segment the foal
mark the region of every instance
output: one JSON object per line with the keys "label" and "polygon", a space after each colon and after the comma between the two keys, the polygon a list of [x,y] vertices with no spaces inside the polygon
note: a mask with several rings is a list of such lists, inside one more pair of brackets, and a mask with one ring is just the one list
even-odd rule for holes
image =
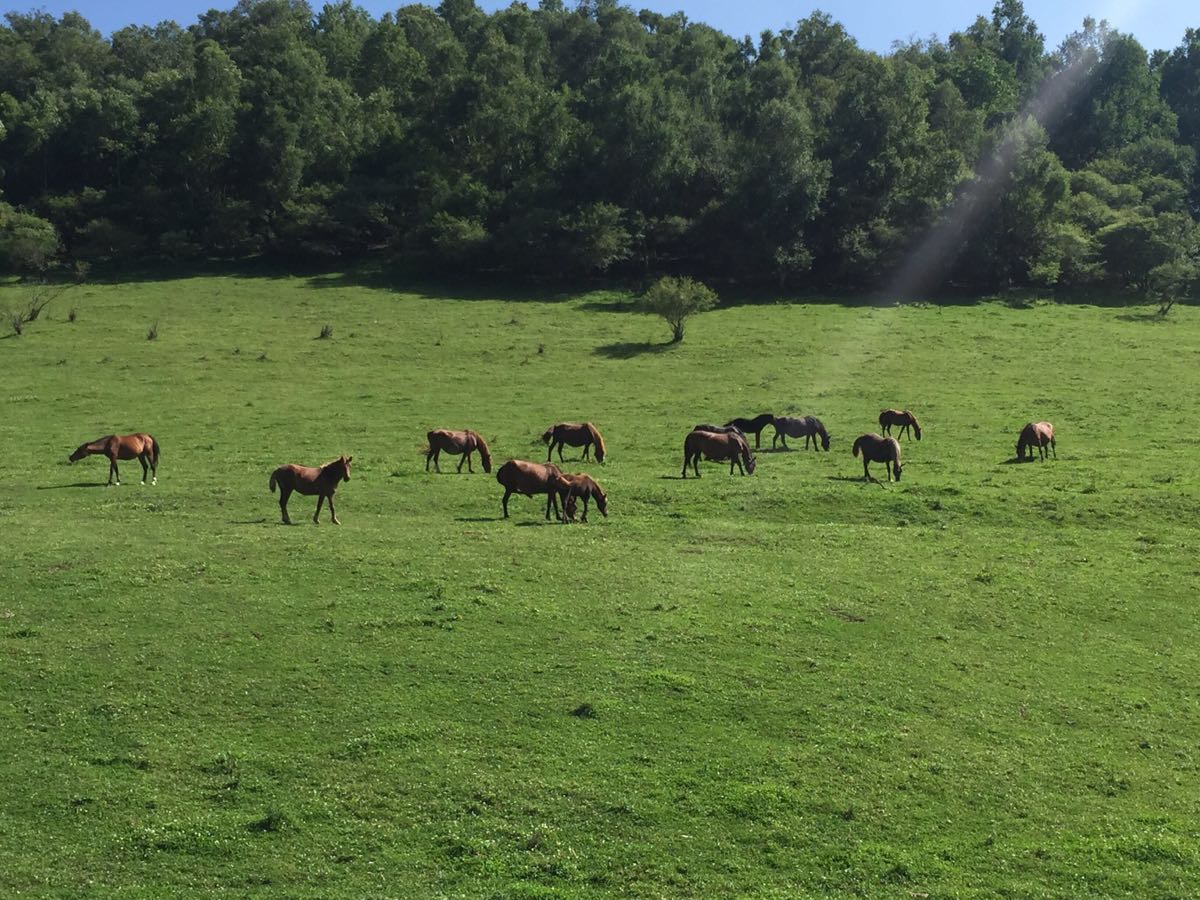
{"label": "foal", "polygon": [[335,513],[333,496],[339,482],[349,480],[352,457],[343,456],[319,468],[290,464],[278,467],[270,476],[269,487],[273,494],[278,484],[280,492],[280,505],[283,524],[292,524],[287,511],[287,503],[293,491],[306,495],[318,494],[319,499],[313,518],[314,524],[319,524],[319,511],[327,498],[332,524],[340,524]]}
{"label": "foal", "polygon": [[583,498],[582,522],[587,523],[588,501],[595,498],[597,508],[603,516],[607,517],[607,498],[600,486],[593,478],[585,473],[577,473],[573,475],[569,474],[564,475],[570,485],[562,491],[563,509],[563,521],[573,520],[577,505],[577,498]]}

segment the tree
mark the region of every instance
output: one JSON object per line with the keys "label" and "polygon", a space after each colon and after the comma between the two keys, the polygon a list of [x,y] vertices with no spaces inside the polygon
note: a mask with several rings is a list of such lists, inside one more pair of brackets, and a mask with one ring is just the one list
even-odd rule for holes
{"label": "tree", "polygon": [[53,224],[37,216],[14,208],[0,200],[0,273],[13,272],[27,274],[43,272],[53,261],[59,249],[58,235]]}
{"label": "tree", "polygon": [[661,316],[672,328],[672,344],[683,340],[685,321],[689,316],[715,308],[718,296],[705,285],[687,277],[666,276],[660,279],[647,290],[641,299],[641,308],[644,312]]}

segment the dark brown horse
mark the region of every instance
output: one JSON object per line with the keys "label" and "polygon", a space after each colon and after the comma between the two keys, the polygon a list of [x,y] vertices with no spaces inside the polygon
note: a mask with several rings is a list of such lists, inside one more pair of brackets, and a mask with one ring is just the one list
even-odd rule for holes
{"label": "dark brown horse", "polygon": [[112,484],[115,475],[117,486],[120,486],[119,473],[117,461],[137,458],[141,463],[143,470],[142,484],[144,485],[147,472],[152,473],[152,485],[157,483],[157,463],[161,452],[157,441],[150,435],[143,432],[121,436],[111,435],[80,445],[69,457],[69,461],[73,463],[89,455],[96,454],[106,455],[110,462],[108,485]]}
{"label": "dark brown horse", "polygon": [[492,461],[489,447],[480,434],[470,430],[456,431],[438,429],[426,433],[429,447],[426,460],[426,472],[432,459],[436,471],[440,473],[439,456],[443,451],[453,455],[462,455],[456,471],[461,472],[462,464],[466,462],[469,472],[473,472],[471,456],[474,451],[478,450],[485,473],[491,473]]}
{"label": "dark brown horse", "polygon": [[854,456],[858,457],[862,453],[865,480],[879,482],[869,474],[869,462],[883,462],[888,471],[889,483],[892,479],[893,473],[897,482],[901,479],[901,454],[899,444],[895,438],[882,436],[875,433],[869,433],[861,436],[854,442],[852,450]]}
{"label": "dark brown horse", "polygon": [[693,427],[693,431],[704,431],[714,433],[736,433],[744,438],[744,434],[740,429],[735,426],[730,425],[726,426],[718,426],[711,424],[698,424]]}
{"label": "dark brown horse", "polygon": [[1043,460],[1048,456],[1046,449],[1048,445],[1056,459],[1056,445],[1053,424],[1044,422],[1029,423],[1022,429],[1016,447],[1016,455],[1018,460],[1024,459],[1027,448],[1030,460],[1032,460],[1034,447],[1038,448],[1039,458]]}
{"label": "dark brown horse", "polygon": [[597,509],[607,518],[607,498],[600,486],[595,480],[585,473],[565,474],[569,486],[562,491],[564,521],[570,521],[574,519],[578,498],[582,498],[584,502],[581,521],[587,523],[588,501],[595,498]]}
{"label": "dark brown horse", "polygon": [[334,509],[334,493],[340,481],[349,481],[352,457],[342,456],[319,468],[288,464],[278,467],[272,474],[269,481],[269,488],[273,493],[279,486],[280,494],[280,505],[283,524],[292,524],[287,511],[287,504],[292,491],[305,495],[319,495],[318,503],[313,518],[314,525],[319,523],[319,511],[327,498],[332,524],[340,524]]}
{"label": "dark brown horse", "polygon": [[557,466],[551,463],[542,464],[523,460],[509,460],[500,467],[495,478],[505,489],[502,504],[504,517],[509,518],[508,507],[509,499],[514,492],[532,497],[538,494],[547,494],[546,516],[549,520],[552,503],[556,518],[562,518],[559,509],[559,494],[570,488],[570,483]]}
{"label": "dark brown horse", "polygon": [[778,417],[774,419],[775,434],[772,441],[772,448],[774,448],[777,440],[782,440],[784,449],[789,449],[786,443],[786,437],[790,436],[796,438],[805,437],[805,449],[808,449],[811,439],[813,449],[817,450],[817,438],[821,440],[822,448],[827,452],[830,448],[830,436],[821,421],[811,416],[803,417]]}
{"label": "dark brown horse", "polygon": [[890,435],[892,426],[900,426],[897,437],[901,436],[911,428],[917,440],[921,440],[921,428],[914,414],[907,410],[885,409],[879,414],[879,423],[885,435]]}
{"label": "dark brown horse", "polygon": [[700,477],[699,462],[702,457],[710,461],[730,461],[730,472],[732,476],[735,463],[742,474],[753,474],[756,467],[756,461],[744,437],[734,433],[716,433],[704,431],[692,431],[685,440],[682,477],[687,478],[686,474],[689,463],[691,463],[696,477]]}
{"label": "dark brown horse", "polygon": [[587,461],[590,448],[595,447],[595,460],[603,465],[606,453],[606,448],[601,434],[592,423],[557,423],[546,430],[541,437],[548,446],[547,462],[551,459],[553,451],[557,446],[560,462],[564,461],[562,451],[564,444],[575,447],[583,447],[582,459]]}
{"label": "dark brown horse", "polygon": [[753,433],[755,437],[755,449],[760,449],[760,437],[762,430],[773,423],[775,417],[770,413],[763,413],[753,418],[736,418],[724,424],[735,427],[745,434]]}

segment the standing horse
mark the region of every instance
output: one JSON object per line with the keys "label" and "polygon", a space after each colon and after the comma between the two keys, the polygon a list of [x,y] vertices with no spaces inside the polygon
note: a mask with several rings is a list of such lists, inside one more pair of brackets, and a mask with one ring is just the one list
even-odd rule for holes
{"label": "standing horse", "polygon": [[513,493],[519,493],[531,497],[538,494],[547,494],[546,519],[550,519],[550,512],[552,503],[557,518],[561,518],[559,511],[559,494],[570,488],[570,483],[557,466],[551,463],[542,464],[523,460],[509,460],[500,467],[495,478],[505,489],[502,504],[504,518],[508,518],[508,500]]}
{"label": "standing horse", "polygon": [[695,476],[700,478],[699,463],[701,457],[711,461],[730,460],[730,475],[732,475],[735,463],[742,474],[753,474],[757,463],[744,437],[734,433],[715,433],[703,431],[692,431],[685,440],[682,477],[686,479],[687,465],[692,464]]}
{"label": "standing horse", "polygon": [[577,506],[577,498],[582,498],[584,503],[581,521],[587,523],[588,504],[590,499],[595,499],[597,508],[603,516],[607,517],[607,498],[599,484],[586,473],[577,473],[564,475],[570,486],[561,491],[563,506],[563,521],[573,520]]}
{"label": "standing horse", "polygon": [[461,472],[462,464],[466,462],[469,472],[473,472],[471,456],[474,451],[478,450],[485,473],[491,473],[492,461],[489,448],[482,436],[472,430],[455,431],[439,429],[426,433],[429,446],[426,461],[426,472],[432,459],[436,471],[440,473],[439,460],[440,453],[444,451],[453,455],[462,455],[456,471]]}
{"label": "standing horse", "polygon": [[152,472],[152,484],[157,484],[157,465],[160,453],[160,448],[156,440],[146,432],[120,436],[111,435],[80,445],[69,457],[69,461],[73,463],[89,455],[96,454],[104,454],[110,460],[110,466],[108,484],[112,484],[115,475],[116,485],[121,486],[117,461],[137,458],[141,463],[143,470],[142,484],[144,485],[147,472]]}
{"label": "standing horse", "polygon": [[1048,456],[1045,449],[1048,445],[1056,458],[1056,445],[1053,424],[1044,421],[1036,423],[1029,423],[1025,425],[1020,434],[1016,447],[1017,460],[1023,460],[1027,447],[1030,461],[1033,457],[1033,447],[1037,447],[1042,462]]}
{"label": "standing horse", "polygon": [[763,429],[774,422],[774,416],[770,413],[763,413],[753,418],[736,418],[725,423],[727,427],[732,426],[737,428],[745,434],[753,433],[756,440],[755,449],[760,449],[760,436]]}
{"label": "standing horse", "polygon": [[293,464],[287,464],[279,467],[272,473],[268,485],[273,494],[279,486],[282,521],[286,526],[292,524],[287,511],[287,503],[293,491],[305,495],[318,495],[319,499],[313,518],[314,524],[319,524],[319,511],[327,498],[332,524],[340,524],[334,509],[334,493],[340,481],[349,481],[352,457],[343,456],[320,467],[310,467]]}
{"label": "standing horse", "polygon": [[556,446],[561,463],[563,460],[562,450],[564,444],[575,447],[583,447],[582,459],[587,461],[590,448],[594,445],[596,462],[603,464],[606,453],[606,448],[601,434],[591,422],[583,423],[557,423],[546,430],[542,436],[542,441],[548,445],[547,461],[549,461]]}
{"label": "standing horse", "polygon": [[890,435],[892,426],[900,426],[899,437],[909,430],[910,425],[917,441],[921,439],[921,428],[914,414],[907,410],[885,409],[879,414],[879,423],[885,435]]}
{"label": "standing horse", "polygon": [[882,436],[875,433],[869,433],[861,436],[854,442],[852,451],[855,458],[862,454],[865,480],[880,483],[869,474],[869,462],[883,462],[888,471],[889,483],[892,479],[893,471],[897,483],[901,478],[901,458],[900,445],[895,438]]}
{"label": "standing horse", "polygon": [[821,422],[813,416],[797,417],[778,417],[774,419],[775,434],[772,441],[772,448],[774,448],[777,440],[782,440],[784,450],[790,449],[786,443],[786,437],[790,436],[796,438],[805,437],[805,449],[808,449],[811,439],[813,450],[817,449],[817,439],[820,438],[823,450],[828,451],[830,447],[830,436]]}

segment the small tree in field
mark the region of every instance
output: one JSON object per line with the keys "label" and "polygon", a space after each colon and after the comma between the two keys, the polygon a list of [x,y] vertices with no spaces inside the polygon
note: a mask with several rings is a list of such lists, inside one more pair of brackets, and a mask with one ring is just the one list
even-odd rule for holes
{"label": "small tree in field", "polygon": [[683,338],[686,319],[691,315],[712,309],[717,305],[717,295],[705,285],[687,277],[676,277],[668,276],[660,279],[648,289],[641,299],[641,309],[645,312],[662,316],[672,328],[672,343],[680,342]]}

